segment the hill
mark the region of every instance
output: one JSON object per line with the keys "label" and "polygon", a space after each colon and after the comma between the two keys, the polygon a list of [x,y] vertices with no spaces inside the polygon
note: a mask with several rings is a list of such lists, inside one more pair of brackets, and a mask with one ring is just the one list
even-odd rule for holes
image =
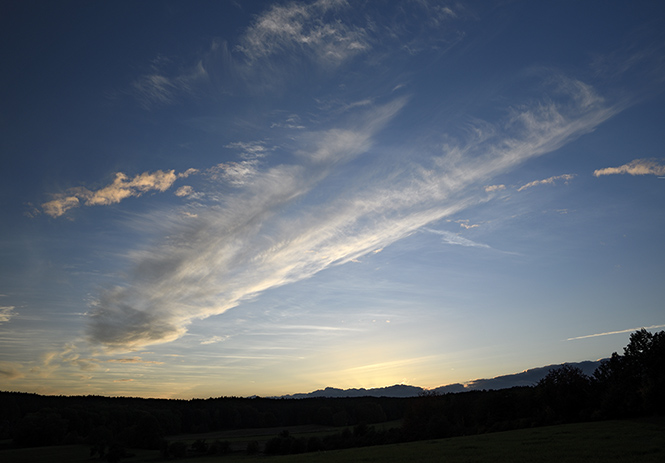
{"label": "hill", "polygon": [[[602,360],[551,365],[529,369],[519,373],[509,374],[487,379],[478,379],[470,381],[464,384],[458,383],[441,386],[431,390],[440,394],[462,392],[476,390],[489,390],[506,389],[519,386],[534,386],[552,370],[566,365],[572,367],[579,368],[584,374],[591,376]],[[366,389],[362,388],[343,389],[328,387],[307,393],[299,393],[281,396],[280,398],[300,399],[305,398],[339,398],[362,397],[387,397],[402,398],[415,397],[429,390],[416,386],[397,384],[392,386]]]}

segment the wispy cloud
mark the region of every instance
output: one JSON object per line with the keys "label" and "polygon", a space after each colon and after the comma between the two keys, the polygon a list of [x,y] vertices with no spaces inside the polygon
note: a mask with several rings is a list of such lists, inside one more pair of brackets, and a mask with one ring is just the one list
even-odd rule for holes
{"label": "wispy cloud", "polygon": [[658,164],[654,159],[636,159],[631,162],[618,167],[611,167],[595,170],[593,174],[596,177],[607,175],[623,174],[636,175],[654,175],[661,176],[665,175],[665,166]]}
{"label": "wispy cloud", "polygon": [[127,358],[107,359],[106,362],[108,363],[112,363],[133,364],[153,364],[160,365],[164,363],[159,361],[150,361],[144,360],[139,357],[130,357],[132,358]]}
{"label": "wispy cloud", "polygon": [[218,343],[226,341],[228,338],[228,336],[212,336],[214,337],[207,338],[200,342],[200,344],[205,345]]}
{"label": "wispy cloud", "polygon": [[[197,59],[188,63],[176,57],[157,56],[147,71],[132,82],[128,91],[145,110],[152,110],[182,102],[192,98],[203,101],[233,94],[273,94],[297,82],[303,82],[301,77],[315,70],[319,72],[334,72],[357,57],[373,53],[368,61],[374,66],[383,60],[395,60],[395,52],[411,55],[430,49],[442,52],[452,47],[465,36],[450,25],[455,20],[459,20],[464,9],[461,5],[445,6],[429,1],[413,2],[409,16],[403,15],[403,5],[396,3],[387,4],[370,15],[359,14],[359,6],[347,0],[317,0],[312,2],[291,2],[273,5],[258,15],[236,41],[230,43],[221,39],[213,40],[208,49],[197,52]],[[273,128],[295,129],[300,130],[305,128],[297,115],[272,124]],[[391,43],[389,53],[386,42]]]}
{"label": "wispy cloud", "polygon": [[277,122],[273,122],[270,126],[271,129],[282,128],[286,129],[290,129],[301,130],[306,129],[306,126],[302,124],[300,115],[295,114],[291,114],[283,120]]}
{"label": "wispy cloud", "polygon": [[20,364],[13,362],[0,361],[0,379],[11,380],[21,378],[25,376],[23,372],[23,368]]}
{"label": "wispy cloud", "polygon": [[[351,10],[351,6],[346,0],[320,0],[310,3],[291,3],[273,6],[257,16],[236,43],[228,45],[226,41],[215,39],[206,50],[200,52],[197,61],[182,64],[177,57],[156,56],[148,71],[132,82],[128,91],[145,110],[152,110],[179,103],[193,97],[202,99],[241,92],[253,93],[271,90],[287,81],[301,65],[319,67],[325,69],[335,69],[352,57],[365,52],[371,47],[366,28],[349,20],[341,13]],[[300,124],[288,123],[293,128],[302,128]]]}
{"label": "wispy cloud", "polygon": [[63,367],[72,366],[84,371],[91,371],[99,368],[99,363],[98,359],[81,357],[80,351],[78,346],[72,343],[66,343],[60,350],[45,352],[42,356],[42,363],[31,368],[30,372],[40,377],[47,377],[51,376],[53,372]]}
{"label": "wispy cloud", "polygon": [[455,220],[452,222],[459,224],[460,227],[468,230],[469,229],[477,228],[481,225],[477,224],[471,224],[469,223],[469,219],[461,219],[459,220]]}
{"label": "wispy cloud", "polygon": [[337,332],[358,331],[362,331],[362,329],[356,328],[333,326],[311,325],[281,325],[276,328],[283,330],[291,331],[295,332],[299,332],[303,334],[310,334],[313,332]]}
{"label": "wispy cloud", "polygon": [[296,48],[320,62],[332,65],[336,65],[348,58],[369,48],[369,44],[364,29],[335,19],[335,13],[341,9],[350,7],[347,1],[341,0],[321,0],[308,4],[291,3],[284,5],[275,5],[266,12],[260,15],[244,35],[237,49],[245,55],[251,62],[274,54],[284,53]]}
{"label": "wispy cloud", "polygon": [[[124,285],[107,290],[97,301],[91,312],[88,328],[89,340],[112,349],[127,349],[175,340],[183,335],[191,321],[222,313],[267,290],[311,277],[323,269],[353,261],[413,233],[423,227],[486,199],[481,189],[494,176],[534,157],[554,150],[594,128],[615,113],[615,109],[604,105],[602,99],[590,100],[591,91],[587,86],[567,85],[557,101],[542,102],[512,110],[508,119],[495,125],[479,123],[474,137],[454,145],[447,145],[424,164],[414,164],[404,156],[394,167],[401,173],[372,180],[372,170],[350,169],[344,189],[332,190],[327,182],[332,174],[375,146],[377,136],[407,103],[407,99],[397,99],[382,105],[370,104],[356,109],[352,116],[327,130],[304,132],[291,142],[292,164],[256,166],[251,176],[244,176],[236,191],[215,207],[197,209],[197,218],[184,228],[171,230],[168,241],[157,247],[137,251],[133,256],[135,268]],[[449,243],[465,246],[488,247],[455,235],[436,231]]]}
{"label": "wispy cloud", "polygon": [[53,217],[59,217],[65,214],[69,210],[73,208],[79,207],[80,203],[79,198],[75,196],[71,196],[64,194],[54,194],[54,199],[41,205],[44,213]]}
{"label": "wispy cloud", "polygon": [[257,173],[257,168],[258,162],[255,160],[244,160],[246,161],[221,163],[207,170],[206,172],[212,179],[225,181],[234,186],[239,186],[243,185],[253,176]]}
{"label": "wispy cloud", "polygon": [[176,87],[176,83],[172,81],[166,76],[155,74],[151,74],[143,76],[132,84],[134,91],[136,92],[144,107],[148,108],[155,104],[169,104],[173,102],[175,98]]}
{"label": "wispy cloud", "polygon": [[16,315],[14,311],[15,307],[13,306],[0,306],[0,324],[8,322],[12,317]]}
{"label": "wispy cloud", "polygon": [[160,55],[154,61],[150,72],[141,76],[132,83],[130,90],[144,109],[152,109],[156,107],[170,105],[177,102],[183,94],[195,95],[201,85],[209,80],[209,76],[202,59],[184,71],[173,73],[168,72],[170,61]]}
{"label": "wispy cloud", "polygon": [[506,188],[504,184],[498,184],[496,185],[488,185],[484,187],[485,192],[491,193],[494,192],[504,190]]}
{"label": "wispy cloud", "polygon": [[199,169],[191,168],[189,168],[184,172],[177,174],[178,178],[186,178],[192,175],[199,173]]}
{"label": "wispy cloud", "polygon": [[177,177],[173,170],[169,171],[163,171],[159,170],[152,173],[146,172],[130,179],[126,174],[121,173],[117,173],[112,184],[96,191],[92,191],[82,188],[77,189],[77,194],[81,196],[85,201],[85,205],[108,205],[118,203],[124,199],[132,196],[136,197],[153,190],[162,192],[170,188]]}
{"label": "wispy cloud", "polygon": [[195,195],[196,193],[193,188],[193,187],[189,185],[185,185],[177,189],[174,194],[179,197],[190,197]]}
{"label": "wispy cloud", "polygon": [[627,329],[616,331],[606,332],[569,338],[565,340],[567,341],[583,339],[603,336],[633,332],[637,331],[641,329],[646,329],[648,330],[661,328],[665,327],[665,325],[652,325],[652,326]]}
{"label": "wispy cloud", "polygon": [[82,203],[87,206],[116,204],[129,197],[138,197],[150,191],[164,192],[171,187],[178,177],[173,170],[165,171],[158,170],[152,173],[146,172],[130,178],[125,174],[121,172],[116,173],[114,181],[109,185],[97,190],[90,190],[84,187],[70,188],[67,193],[55,194],[53,200],[42,204],[42,211],[52,217],[59,217],[63,215],[70,209],[77,207]]}
{"label": "wispy cloud", "polygon": [[[325,213],[318,211],[296,221],[275,214],[278,210],[306,193],[329,174],[333,166],[351,159],[366,150],[370,139],[406,102],[397,101],[369,111],[365,122],[354,131],[332,130],[319,134],[317,140],[305,139],[309,150],[299,153],[304,165],[281,165],[270,168],[247,184],[221,214],[213,210],[201,211],[197,222],[198,230],[186,232],[201,236],[194,243],[184,237],[175,247],[168,246],[157,252],[138,254],[137,284],[109,290],[100,298],[92,315],[90,334],[93,339],[107,345],[139,345],[175,339],[183,334],[190,319],[222,312],[238,304],[241,300],[266,289],[301,279],[326,267],[347,254],[326,243],[337,224],[326,221]],[[307,255],[307,249],[318,251]],[[297,223],[304,219],[312,223]]]}
{"label": "wispy cloud", "polygon": [[[253,141],[251,142],[234,142],[226,145],[226,149],[227,148],[238,150],[242,153],[242,157],[246,159],[253,160],[264,157],[273,150],[271,148],[266,146],[265,142],[261,141]],[[292,118],[296,116],[291,116]]]}
{"label": "wispy cloud", "polygon": [[555,184],[557,180],[563,180],[566,184],[576,176],[575,174],[562,174],[564,175],[554,176],[545,179],[532,181],[518,188],[518,192],[522,191],[525,189],[540,185],[551,184],[551,185]]}
{"label": "wispy cloud", "polygon": [[442,236],[442,239],[445,243],[455,245],[471,247],[475,247],[486,248],[490,249],[490,246],[486,245],[487,244],[478,243],[463,237],[455,233],[450,232],[442,230],[436,230],[428,228],[424,228],[424,232],[425,231],[436,234]]}
{"label": "wispy cloud", "polygon": [[436,354],[429,356],[424,356],[405,359],[402,359],[385,362],[376,363],[353,367],[342,370],[340,370],[340,373],[348,372],[369,371],[376,372],[389,370],[393,370],[416,364],[437,358]]}

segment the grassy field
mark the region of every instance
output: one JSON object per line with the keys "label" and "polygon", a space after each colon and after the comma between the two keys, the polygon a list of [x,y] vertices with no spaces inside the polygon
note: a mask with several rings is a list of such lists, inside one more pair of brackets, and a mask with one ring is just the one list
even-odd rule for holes
{"label": "grassy field", "polygon": [[425,462],[444,461],[448,463],[471,463],[492,462],[497,463],[544,462],[586,462],[624,463],[631,462],[665,462],[665,426],[662,422],[652,423],[641,421],[611,421],[546,427],[480,435],[411,443],[296,456],[273,458],[272,463],[297,463],[302,462],[331,463],[340,461],[351,462]]}
{"label": "grassy field", "polygon": [[[185,442],[191,444],[198,439],[203,439],[210,444],[216,440],[229,442],[232,450],[237,451],[246,449],[248,441],[257,441],[263,449],[266,442],[274,437],[283,430],[288,430],[291,436],[298,438],[303,437],[307,439],[311,437],[322,437],[333,434],[342,432],[345,428],[317,425],[304,425],[302,426],[296,426],[273,428],[241,429],[240,430],[220,431],[197,434],[188,434],[169,436],[166,440],[170,442],[179,441]],[[378,431],[401,427],[402,419],[370,425]],[[347,428],[352,431],[353,427]]]}
{"label": "grassy field", "polygon": [[[316,463],[357,462],[424,462],[443,461],[447,463],[558,462],[659,463],[665,461],[665,419],[652,420],[616,421],[571,424],[420,442],[286,456],[267,457],[238,454],[210,457],[200,457],[176,460],[183,463],[242,462],[297,463],[312,462]],[[29,463],[90,462],[88,446],[54,447],[0,451],[0,461],[7,463]],[[158,456],[158,452],[137,450],[134,457],[121,460],[123,462],[154,462]],[[281,429],[275,429],[275,434]]]}

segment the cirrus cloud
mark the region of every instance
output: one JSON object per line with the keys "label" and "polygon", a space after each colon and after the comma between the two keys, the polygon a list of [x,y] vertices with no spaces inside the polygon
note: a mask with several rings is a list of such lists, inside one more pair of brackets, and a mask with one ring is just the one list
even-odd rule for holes
{"label": "cirrus cloud", "polygon": [[506,188],[504,184],[498,184],[496,185],[488,185],[484,187],[485,192],[491,193],[494,192],[504,190]]}
{"label": "cirrus cloud", "polygon": [[17,363],[13,362],[0,361],[0,379],[12,380],[24,377],[25,375],[22,370],[22,365]]}
{"label": "cirrus cloud", "polygon": [[334,17],[321,20],[328,15],[333,15],[341,8],[348,8],[349,4],[345,1],[320,0],[309,4],[300,4],[276,5],[258,17],[254,23],[246,32],[237,48],[241,52],[251,61],[290,50],[296,47],[320,61],[336,65],[349,57],[370,48],[363,28],[335,20]]}
{"label": "cirrus cloud", "polygon": [[[371,169],[356,169],[349,165],[358,157],[375,148],[377,135],[396,118],[408,100],[399,98],[382,105],[370,104],[327,130],[303,133],[289,145],[294,155],[287,164],[255,165],[247,177],[243,170],[232,170],[244,180],[216,206],[198,208],[196,219],[177,230],[169,230],[169,240],[158,246],[134,253],[134,269],[126,283],[107,291],[96,303],[89,318],[88,340],[112,350],[134,349],[141,346],[172,341],[183,336],[193,321],[220,314],[265,291],[308,278],[329,267],[355,261],[377,249],[383,248],[434,222],[486,200],[482,187],[494,177],[532,158],[552,151],[588,132],[617,112],[616,108],[606,106],[601,98],[589,102],[590,88],[580,85],[567,85],[568,92],[557,102],[539,103],[510,111],[507,119],[495,124],[481,123],[469,139],[454,145],[447,145],[424,164],[415,164],[403,157],[395,157],[395,175],[383,175],[377,182]],[[485,248],[489,246],[439,231],[449,244]],[[326,181],[341,170],[346,172],[345,189],[331,190]],[[571,179],[568,174],[538,181],[531,185]],[[585,89],[585,99],[578,98],[579,88]],[[229,172],[229,166],[224,164],[222,171]]]}
{"label": "cirrus cloud", "polygon": [[522,191],[525,189],[533,187],[539,185],[550,184],[554,184],[558,180],[563,180],[566,184],[576,176],[575,174],[562,174],[564,175],[554,176],[545,179],[532,181],[524,185],[517,189],[518,192]]}
{"label": "cirrus cloud", "polygon": [[654,175],[661,176],[665,175],[665,166],[658,164],[654,159],[635,159],[629,163],[616,167],[611,167],[595,170],[593,174],[596,177],[607,175],[625,174],[634,175]]}
{"label": "cirrus cloud", "polygon": [[186,185],[181,187],[176,190],[174,194],[179,197],[186,197],[191,196],[196,194],[192,186],[188,185]]}
{"label": "cirrus cloud", "polygon": [[105,361],[109,363],[134,364],[153,364],[160,365],[164,363],[159,361],[150,361],[144,360],[139,357],[133,357],[129,358],[125,358],[109,359]]}
{"label": "cirrus cloud", "polygon": [[14,311],[15,307],[13,306],[0,306],[0,324],[8,322],[12,317],[16,315]]}

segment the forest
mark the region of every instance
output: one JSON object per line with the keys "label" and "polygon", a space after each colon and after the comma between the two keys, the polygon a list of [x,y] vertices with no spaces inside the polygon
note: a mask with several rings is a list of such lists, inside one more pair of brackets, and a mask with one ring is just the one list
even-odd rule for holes
{"label": "forest", "polygon": [[[439,394],[426,393],[410,398],[375,397],[286,399],[225,397],[185,400],[101,397],[97,396],[52,396],[6,391],[0,392],[0,441],[3,448],[14,448],[77,444],[89,445],[91,457],[111,462],[121,461],[127,449],[159,449],[164,459],[174,459],[185,455],[229,453],[232,449],[227,442],[198,440],[191,444],[170,440],[168,436],[250,428],[275,428],[275,435],[262,445],[248,445],[245,451],[252,453],[286,454],[386,444],[484,433],[565,423],[665,415],[665,331],[654,333],[642,329],[631,334],[629,342],[621,354],[615,352],[588,377],[578,368],[565,365],[550,371],[547,376],[533,386]],[[281,429],[298,425],[324,425],[339,431],[308,438],[296,437]],[[399,423],[393,427],[379,426],[389,422]]]}

